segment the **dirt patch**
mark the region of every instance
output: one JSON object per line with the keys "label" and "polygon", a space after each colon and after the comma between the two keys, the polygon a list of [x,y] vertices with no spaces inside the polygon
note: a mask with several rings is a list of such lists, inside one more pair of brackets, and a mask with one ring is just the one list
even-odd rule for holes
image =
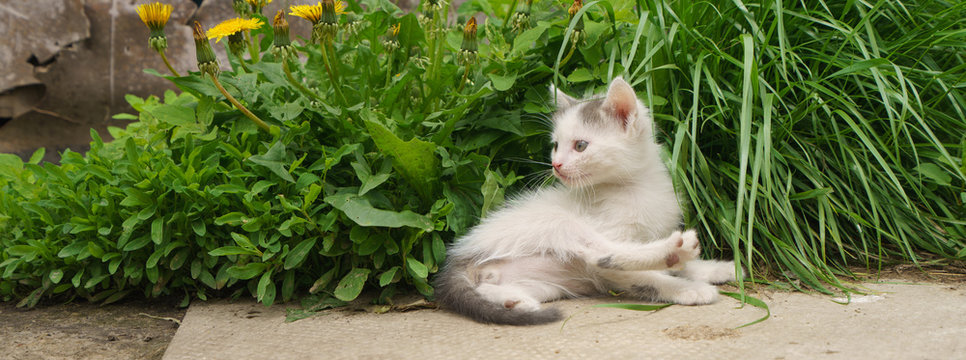
{"label": "dirt patch", "polygon": [[177,308],[172,302],[139,300],[103,306],[85,303],[39,306],[34,309],[17,309],[14,303],[0,303],[0,347],[3,351],[2,358],[9,359],[160,359],[175,333],[186,310]]}
{"label": "dirt patch", "polygon": [[873,271],[868,273],[863,269],[853,269],[860,279],[871,281],[876,281],[882,279],[896,278],[913,282],[934,283],[957,285],[961,285],[966,283],[966,265],[961,262],[956,262],[940,266],[924,266],[918,267],[912,264],[907,264],[895,265],[884,269],[880,272]]}
{"label": "dirt patch", "polygon": [[729,328],[715,328],[704,325],[699,326],[684,325],[662,330],[669,337],[673,339],[697,341],[698,340],[715,340],[723,338],[732,338],[740,336],[740,332],[738,330]]}

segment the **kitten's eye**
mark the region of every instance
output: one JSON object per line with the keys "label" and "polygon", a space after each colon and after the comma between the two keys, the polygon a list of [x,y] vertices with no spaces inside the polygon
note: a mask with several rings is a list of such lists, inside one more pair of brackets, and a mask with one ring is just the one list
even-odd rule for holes
{"label": "kitten's eye", "polygon": [[556,141],[552,141],[551,143],[553,151],[556,151],[557,149],[557,143]]}
{"label": "kitten's eye", "polygon": [[583,152],[587,147],[588,146],[588,142],[583,140],[577,140],[574,145],[574,149],[578,152]]}

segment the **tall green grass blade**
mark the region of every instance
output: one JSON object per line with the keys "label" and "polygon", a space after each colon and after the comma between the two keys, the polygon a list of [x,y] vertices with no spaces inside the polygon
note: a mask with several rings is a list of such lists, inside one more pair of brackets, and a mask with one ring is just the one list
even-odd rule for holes
{"label": "tall green grass blade", "polygon": [[741,325],[735,328],[741,328],[756,324],[766,320],[770,317],[770,310],[767,304],[761,300],[743,293],[737,293],[722,291],[718,293],[733,298],[740,301],[744,304],[746,303],[755,307],[761,308],[766,311],[766,315],[754,321]]}
{"label": "tall green grass blade", "polygon": [[672,304],[659,304],[655,305],[643,304],[612,303],[611,303],[607,303],[603,304],[597,304],[592,307],[597,308],[614,308],[627,310],[642,311],[656,311],[674,305]]}

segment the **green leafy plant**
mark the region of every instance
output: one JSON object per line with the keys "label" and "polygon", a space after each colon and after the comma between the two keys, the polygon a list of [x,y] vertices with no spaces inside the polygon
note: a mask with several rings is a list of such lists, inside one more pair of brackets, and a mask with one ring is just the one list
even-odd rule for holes
{"label": "green leafy plant", "polygon": [[[785,278],[793,285],[824,291],[853,265],[877,266],[888,261],[936,262],[964,258],[966,122],[963,116],[964,33],[956,26],[966,5],[933,1],[825,2],[775,3],[738,1],[719,4],[670,1],[561,3],[553,1],[478,0],[461,5],[457,24],[446,21],[450,4],[428,0],[407,15],[386,1],[349,2],[343,15],[330,0],[292,13],[313,23],[309,40],[289,41],[285,15],[269,21],[256,10],[247,15],[263,25],[235,34],[235,51],[229,50],[232,71],[220,72],[213,56],[199,56],[202,72],[166,77],[182,90],[144,99],[127,97],[137,113],[116,116],[134,121],[124,129],[110,128],[114,141],[104,142],[94,131],[89,153],[64,152],[58,165],[0,155],[0,296],[32,306],[45,296],[76,296],[109,303],[131,295],[184,294],[184,299],[250,295],[267,305],[311,292],[306,309],[324,309],[356,299],[366,288],[380,293],[375,301],[390,302],[395,292],[413,289],[431,298],[430,278],[444,260],[446,245],[518,188],[544,182],[549,83],[554,82],[578,96],[595,95],[617,74],[629,79],[653,111],[690,226],[702,229],[705,252],[714,257],[730,254],[754,277]],[[155,45],[171,10],[157,5],[151,28]],[[198,25],[195,39],[200,50],[209,44]],[[467,20],[479,12],[486,20]]]}

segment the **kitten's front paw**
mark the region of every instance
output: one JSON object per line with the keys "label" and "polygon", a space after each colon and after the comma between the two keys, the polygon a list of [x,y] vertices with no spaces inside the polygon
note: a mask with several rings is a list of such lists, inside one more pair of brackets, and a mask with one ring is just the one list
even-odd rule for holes
{"label": "kitten's front paw", "polygon": [[671,299],[674,303],[682,305],[701,305],[710,304],[716,302],[719,296],[717,287],[708,284],[696,283],[693,285],[679,291]]}
{"label": "kitten's front paw", "polygon": [[678,270],[682,269],[687,262],[696,258],[700,255],[700,245],[695,230],[688,230],[683,233],[676,231],[669,237],[666,240],[671,248],[670,254],[666,257],[665,262],[669,269]]}

